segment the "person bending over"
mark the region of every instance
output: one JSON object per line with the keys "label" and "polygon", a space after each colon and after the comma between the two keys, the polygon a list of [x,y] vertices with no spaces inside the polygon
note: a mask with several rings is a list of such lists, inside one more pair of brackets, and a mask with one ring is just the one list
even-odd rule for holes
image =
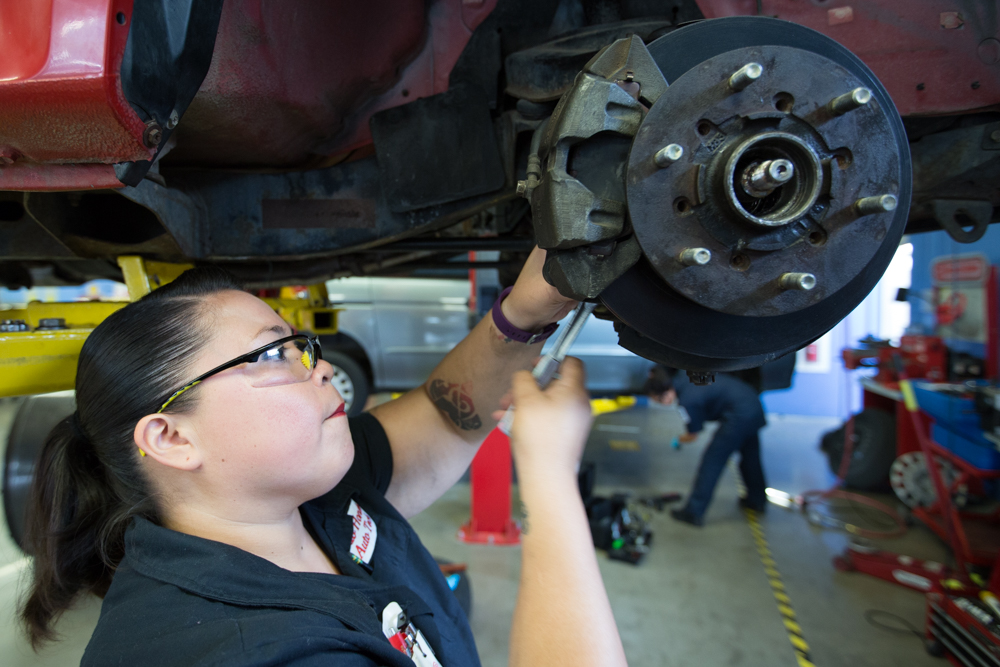
{"label": "person bending over", "polygon": [[702,429],[705,421],[720,421],[720,425],[703,454],[692,488],[685,506],[671,510],[672,518],[698,526],[704,525],[704,516],[712,499],[716,485],[731,455],[737,451],[741,454],[739,467],[746,489],[746,497],[740,499],[740,506],[762,512],[766,509],[766,482],[760,458],[759,430],[766,425],[766,419],[756,390],[745,382],[730,375],[718,374],[713,384],[702,386],[694,385],[674,369],[658,365],[651,370],[644,391],[653,400],[666,405],[678,404],[686,410],[689,416],[687,432],[679,437],[680,442],[691,442]]}
{"label": "person bending over", "polygon": [[[90,335],[81,352],[76,383],[77,412],[58,424],[44,445],[34,484],[28,533],[35,571],[21,615],[35,648],[54,637],[53,622],[81,594],[104,596],[99,621],[82,660],[82,665],[201,665],[476,666],[479,660],[468,622],[436,564],[406,520],[427,507],[460,478],[498,418],[513,377],[513,452],[531,529],[523,536],[522,575],[511,631],[510,658],[513,665],[625,665],[625,657],[598,568],[575,472],[589,428],[590,415],[580,361],[567,359],[560,379],[541,392],[527,371],[541,346],[512,342],[486,317],[443,359],[425,386],[349,420],[315,338],[295,334],[273,310],[216,269],[194,269],[113,314]],[[511,325],[534,332],[561,318],[574,306],[540,277],[545,252],[535,250],[501,310]]]}

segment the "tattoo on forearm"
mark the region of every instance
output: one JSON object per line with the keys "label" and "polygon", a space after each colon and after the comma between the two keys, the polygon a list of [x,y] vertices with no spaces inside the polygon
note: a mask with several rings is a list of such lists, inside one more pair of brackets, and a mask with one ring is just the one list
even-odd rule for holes
{"label": "tattoo on forearm", "polygon": [[476,430],[482,427],[482,421],[477,413],[472,399],[470,395],[471,383],[460,384],[446,382],[440,379],[434,379],[428,387],[428,394],[433,404],[442,412],[458,427],[463,430]]}
{"label": "tattoo on forearm", "polygon": [[514,342],[513,339],[508,337],[502,333],[497,332],[496,336],[497,340],[504,343],[508,344]]}

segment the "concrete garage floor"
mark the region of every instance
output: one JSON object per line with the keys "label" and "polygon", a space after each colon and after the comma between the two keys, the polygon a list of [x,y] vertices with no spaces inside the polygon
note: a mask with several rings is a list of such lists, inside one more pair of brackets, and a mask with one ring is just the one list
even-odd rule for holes
{"label": "concrete garage floor", "polygon": [[[601,553],[599,561],[630,663],[639,666],[795,666],[797,662],[757,554],[746,520],[736,507],[736,478],[730,469],[721,480],[704,529],[674,522],[666,513],[652,512],[653,548],[638,567],[609,560]],[[869,625],[862,615],[868,608],[892,612],[923,629],[924,596],[856,573],[836,573],[829,560],[847,544],[844,534],[811,528],[800,514],[772,506],[761,522],[815,665],[822,667],[915,667],[948,664],[927,655],[915,636],[888,632]],[[673,412],[652,408],[640,408],[598,417],[584,456],[597,464],[597,494],[626,491],[639,495],[688,490],[704,444],[704,439],[675,451],[669,444],[679,425]],[[469,486],[460,483],[412,523],[434,555],[468,564],[474,600],[472,623],[484,667],[499,667],[507,664],[507,642],[519,574],[519,548],[466,545],[455,540],[456,529],[469,515]],[[58,628],[67,639],[35,656],[18,634],[12,620],[22,559],[4,530],[0,540],[0,660],[6,667],[77,664],[99,610],[97,601],[88,601],[66,616]],[[772,416],[762,435],[764,462],[770,486],[792,493],[829,486],[834,480],[816,446],[821,434],[837,425],[829,419]],[[915,527],[903,538],[882,543],[882,547],[922,558],[946,559],[945,547],[923,527]],[[13,403],[0,400],[0,433],[7,434]]]}

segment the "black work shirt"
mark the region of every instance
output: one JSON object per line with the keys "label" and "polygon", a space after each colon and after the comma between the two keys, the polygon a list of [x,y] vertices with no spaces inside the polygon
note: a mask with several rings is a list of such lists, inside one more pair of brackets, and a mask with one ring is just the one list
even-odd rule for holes
{"label": "black work shirt", "polygon": [[705,421],[723,421],[735,423],[749,430],[757,430],[766,425],[766,418],[757,391],[750,385],[735,377],[725,374],[718,374],[712,384],[702,386],[693,384],[679,372],[674,380],[679,404],[686,409],[690,419],[686,429],[691,433],[696,433],[702,430]]}
{"label": "black work shirt", "polygon": [[[411,659],[391,646],[381,630],[381,612],[391,602],[397,602],[429,641],[443,667],[474,667],[480,664],[467,619],[435,562],[407,522],[383,496],[392,475],[392,455],[385,432],[374,416],[364,415],[349,421],[356,454],[351,468],[334,490],[301,506],[304,523],[343,575],[292,572],[238,548],[167,529],[141,518],[135,519],[125,534],[125,554],[103,603],[99,621],[80,665],[206,666],[321,665],[360,667],[414,667]],[[370,562],[365,566],[351,558],[352,518],[347,514],[352,498],[375,522],[378,534]]]}

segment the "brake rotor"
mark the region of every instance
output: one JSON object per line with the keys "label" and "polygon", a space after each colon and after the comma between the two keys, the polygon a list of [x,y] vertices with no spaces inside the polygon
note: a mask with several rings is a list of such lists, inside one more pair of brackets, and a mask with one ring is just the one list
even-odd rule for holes
{"label": "brake rotor", "polygon": [[[873,288],[890,262],[905,227],[911,193],[911,173],[906,135],[888,94],[864,64],[835,41],[800,25],[758,17],[738,17],[699,22],[671,32],[644,48],[634,38],[627,49],[617,42],[590,62],[552,116],[538,155],[544,170],[532,201],[539,244],[550,249],[545,276],[565,294],[580,298],[599,298],[616,319],[622,346],[649,358],[682,368],[709,373],[755,367],[811,343],[847,315]],[[584,114],[579,88],[586,78],[601,77],[620,88],[601,97],[604,114]],[[562,207],[571,190],[551,187],[558,180],[588,191],[587,206]],[[578,119],[585,119],[595,127],[580,133]]]}
{"label": "brake rotor", "polygon": [[[890,468],[890,483],[894,492],[903,503],[912,508],[928,507],[937,501],[937,494],[930,476],[923,452],[908,452],[898,457]],[[945,458],[934,457],[945,488],[951,488],[959,475],[959,471]],[[958,507],[963,507],[967,504],[968,496],[967,489],[958,489],[953,495],[953,500]]]}

